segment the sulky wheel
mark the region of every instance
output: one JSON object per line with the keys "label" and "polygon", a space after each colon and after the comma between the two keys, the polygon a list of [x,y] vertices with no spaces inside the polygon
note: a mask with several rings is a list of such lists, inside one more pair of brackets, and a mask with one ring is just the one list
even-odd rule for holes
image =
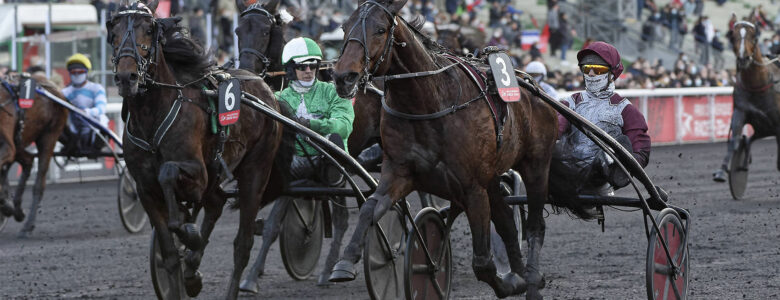
{"label": "sulky wheel", "polygon": [[379,226],[372,226],[368,229],[363,257],[365,277],[371,299],[398,299],[403,298],[404,266],[404,252],[406,248],[407,227],[403,215],[397,205],[391,208],[378,222]]}
{"label": "sulky wheel", "polygon": [[417,191],[420,199],[422,207],[432,207],[437,210],[441,210],[441,209],[450,205],[449,201],[439,197],[432,194]]}
{"label": "sulky wheel", "polygon": [[8,219],[6,216],[1,213],[0,214],[0,231],[1,233],[7,223]]}
{"label": "sulky wheel", "polygon": [[[422,244],[416,232],[410,232],[407,241],[407,247],[405,255],[405,282],[404,286],[406,299],[448,299],[451,288],[452,264],[451,248],[448,233],[442,217],[437,211],[431,208],[425,208],[416,215],[415,223],[423,240]],[[430,263],[426,254],[426,248],[433,263]]]}
{"label": "sulky wheel", "polygon": [[[686,299],[690,274],[689,265],[689,253],[687,245],[687,231],[682,225],[679,214],[671,208],[666,208],[660,212],[657,220],[660,234],[653,228],[651,232],[648,245],[646,282],[647,286],[648,299]],[[665,241],[673,262],[678,268],[675,273],[662,244],[661,240]]]}
{"label": "sulky wheel", "polygon": [[280,250],[285,268],[290,276],[297,280],[305,280],[314,272],[319,258],[324,236],[321,203],[312,199],[295,199],[282,201],[293,201],[292,205],[290,205],[283,220],[280,236]]}
{"label": "sulky wheel", "polygon": [[136,189],[136,185],[134,180],[126,168],[123,168],[120,177],[118,188],[118,204],[121,221],[126,230],[131,233],[136,233],[142,230],[148,219],[147,215],[141,203]]}
{"label": "sulky wheel", "polygon": [[185,246],[181,244],[175,234],[172,234],[175,246],[178,251],[180,260],[179,264],[181,267],[172,279],[164,267],[164,260],[159,241],[157,239],[156,229],[153,229],[150,250],[150,266],[152,281],[155,293],[158,299],[172,299],[177,298],[173,290],[178,289],[178,296],[185,300],[187,296],[182,275],[184,267],[183,256],[186,250]]}
{"label": "sulky wheel", "polygon": [[729,170],[729,185],[731,194],[734,200],[740,200],[743,196],[746,190],[748,177],[748,167],[750,160],[750,154],[748,142],[746,136],[743,135],[737,147],[734,151],[731,160]]}

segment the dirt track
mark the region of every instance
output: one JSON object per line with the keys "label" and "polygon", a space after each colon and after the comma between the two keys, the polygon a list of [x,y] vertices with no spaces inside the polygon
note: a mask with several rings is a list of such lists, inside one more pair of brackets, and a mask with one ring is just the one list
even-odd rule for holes
{"label": "dirt track", "polygon": [[[725,148],[724,143],[654,148],[647,170],[655,183],[670,191],[673,203],[690,210],[693,217],[690,247],[692,277],[690,283],[690,296],[699,299],[775,299],[780,297],[780,207],[780,174],[776,170],[776,147],[773,139],[755,143],[747,200],[736,202],[731,199],[727,184],[716,184],[710,180],[711,171],[720,164]],[[21,240],[14,237],[22,225],[11,221],[0,234],[0,299],[91,298],[153,299],[154,295],[149,274],[149,227],[138,234],[128,234],[120,224],[116,206],[116,181],[94,183],[51,185],[46,192],[33,238]],[[599,224],[572,219],[566,215],[550,215],[547,219],[547,233],[542,258],[542,269],[548,281],[544,294],[548,299],[640,299],[646,297],[645,281],[646,241],[640,212],[624,212],[606,209],[606,232],[602,233]],[[305,281],[293,281],[287,275],[281,262],[278,247],[273,246],[261,288],[261,298],[290,299],[312,298],[335,299],[363,299],[367,297],[362,273],[356,281],[325,288],[315,288],[315,277]],[[227,211],[219,222],[203,259],[204,289],[199,299],[217,299],[227,285],[232,265],[232,242],[237,224],[238,213]],[[471,244],[465,217],[459,217],[453,235],[453,250],[455,257],[452,298],[495,298],[486,284],[477,281],[471,270]],[[25,207],[30,201],[29,190],[25,198]],[[354,223],[356,210],[349,220]],[[330,243],[326,238],[323,250]]]}

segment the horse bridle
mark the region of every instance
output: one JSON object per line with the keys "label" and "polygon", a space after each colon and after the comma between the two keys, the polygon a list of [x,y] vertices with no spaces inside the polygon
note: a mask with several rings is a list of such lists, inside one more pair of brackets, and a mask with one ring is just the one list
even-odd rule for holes
{"label": "horse bridle", "polygon": [[[240,14],[241,18],[252,15],[260,15],[267,16],[271,21],[272,25],[278,25],[276,18],[272,14],[262,7],[260,3],[256,3],[251,5]],[[262,77],[264,77],[270,65],[271,61],[261,52],[256,49],[247,47],[240,49],[239,55],[239,61],[241,56],[246,53],[253,55],[259,59],[263,64],[263,68],[259,75]]]}
{"label": "horse bridle", "polygon": [[[394,41],[394,31],[397,25],[398,24],[394,14],[381,4],[372,0],[367,0],[360,5],[360,10],[361,9],[358,21],[352,26],[347,35],[349,37],[343,44],[340,56],[343,56],[345,49],[349,42],[354,41],[361,45],[364,50],[364,57],[365,63],[363,72],[366,75],[361,78],[360,84],[364,85],[366,83],[371,80],[374,75],[389,53],[391,46]],[[370,13],[374,7],[379,7],[391,18],[392,22],[382,54],[374,66],[373,71],[369,72],[369,68],[371,59],[367,45],[367,39],[366,20]],[[352,37],[353,31],[357,28],[357,24],[361,24],[362,30],[362,37],[358,38]]]}
{"label": "horse bridle", "polygon": [[[139,2],[135,2],[125,10],[121,10],[114,15],[110,22],[113,23],[115,19],[122,17],[128,17],[127,30],[122,39],[118,47],[114,47],[114,56],[112,59],[114,73],[116,73],[119,60],[124,57],[130,57],[136,61],[139,82],[139,86],[143,86],[147,80],[153,83],[149,70],[150,65],[156,64],[157,50],[160,37],[162,33],[153,15],[149,9]],[[134,16],[147,17],[151,19],[154,33],[151,45],[137,45],[134,27],[135,20]],[[139,46],[143,50],[147,51],[148,57],[141,56],[138,50]],[[108,40],[113,45],[111,36]]]}

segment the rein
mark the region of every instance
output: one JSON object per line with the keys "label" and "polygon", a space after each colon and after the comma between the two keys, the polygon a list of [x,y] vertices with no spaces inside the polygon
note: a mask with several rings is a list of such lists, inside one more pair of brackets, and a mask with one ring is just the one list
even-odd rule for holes
{"label": "rein", "polygon": [[13,88],[9,83],[4,80],[2,80],[2,84],[12,97],[6,101],[2,103],[0,103],[0,109],[4,112],[13,117],[17,116],[12,112],[8,111],[6,108],[7,105],[12,104],[17,97],[17,95]]}
{"label": "rein", "polygon": [[[147,80],[151,80],[151,76],[149,73],[149,65],[156,65],[157,50],[160,38],[162,33],[150,10],[142,4],[136,2],[129,9],[118,11],[112,19],[123,17],[128,17],[127,26],[127,30],[122,39],[118,47],[113,49],[115,53],[112,61],[114,68],[114,73],[116,73],[119,60],[124,57],[130,57],[136,61],[137,69],[139,80],[139,85],[143,86]],[[154,39],[150,46],[137,44],[134,25],[135,20],[132,16],[150,17],[154,30]],[[142,56],[138,51],[138,47],[148,52],[149,58]]]}
{"label": "rein", "polygon": [[[366,75],[361,80],[364,86],[378,69],[389,53],[394,40],[394,32],[397,25],[398,24],[394,14],[382,5],[372,0],[367,0],[361,4],[361,9],[359,19],[350,29],[348,35],[350,38],[343,44],[340,56],[343,56],[345,49],[349,42],[354,41],[361,45],[364,51],[365,66],[363,71]],[[371,61],[367,45],[367,40],[366,20],[371,11],[375,7],[379,7],[390,17],[393,22],[388,33],[388,38],[386,41],[382,54],[374,66],[373,71],[369,72],[369,67]],[[358,24],[361,24],[362,30],[362,39],[351,37]]]}

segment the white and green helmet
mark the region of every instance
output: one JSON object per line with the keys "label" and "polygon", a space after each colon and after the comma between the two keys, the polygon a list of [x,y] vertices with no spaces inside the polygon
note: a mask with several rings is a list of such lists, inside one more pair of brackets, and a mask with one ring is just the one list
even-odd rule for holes
{"label": "white and green helmet", "polygon": [[284,46],[282,54],[282,64],[287,64],[291,59],[296,63],[300,63],[307,60],[313,59],[322,60],[322,52],[318,45],[311,39],[303,37],[299,37],[291,40]]}

